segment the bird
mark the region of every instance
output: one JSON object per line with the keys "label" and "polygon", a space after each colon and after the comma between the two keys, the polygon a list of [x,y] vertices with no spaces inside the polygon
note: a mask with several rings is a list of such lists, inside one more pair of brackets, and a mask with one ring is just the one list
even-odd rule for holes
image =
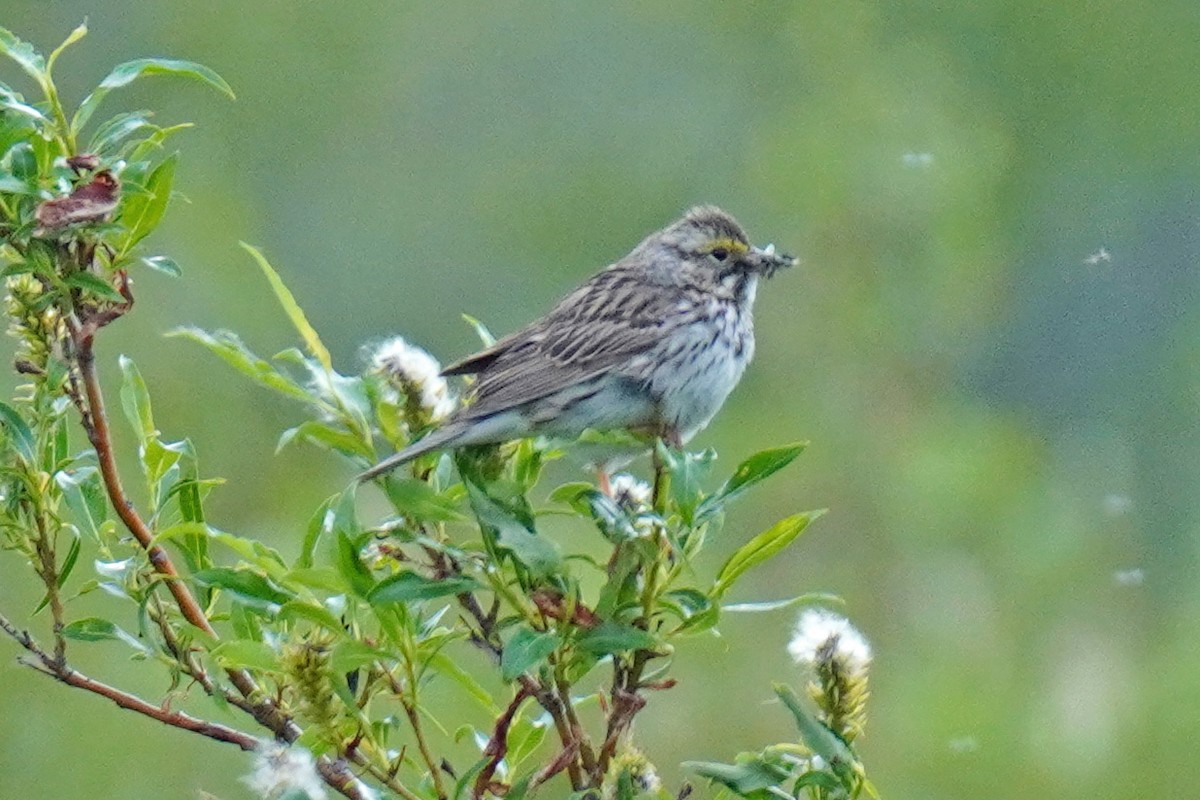
{"label": "bird", "polygon": [[798,262],[795,257],[751,245],[743,227],[729,214],[712,204],[693,207],[678,220],[646,237],[626,256],[606,267],[559,301],[548,314],[480,351],[444,368],[442,376],[475,375],[468,402],[438,428],[362,473],[358,480],[368,481],[426,453],[472,445],[495,444],[538,435],[575,438],[588,429],[656,436],[677,449],[708,424],[740,380],[754,353],[753,309],[759,282]]}

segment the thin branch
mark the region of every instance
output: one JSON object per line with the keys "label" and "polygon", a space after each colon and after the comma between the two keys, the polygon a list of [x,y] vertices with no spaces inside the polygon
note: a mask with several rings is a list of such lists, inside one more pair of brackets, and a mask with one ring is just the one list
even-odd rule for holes
{"label": "thin branch", "polygon": [[507,743],[508,731],[519,708],[530,695],[525,688],[521,687],[507,707],[496,721],[491,739],[482,753],[490,759],[483,768],[475,781],[473,795],[474,800],[481,800],[492,784],[492,779],[498,766],[507,754],[508,742]]}
{"label": "thin branch", "polygon": [[[574,790],[578,791],[587,787],[578,761],[579,745],[567,720],[562,704],[552,690],[527,674],[521,674],[517,679],[523,691],[535,699],[551,718],[564,749],[573,754],[566,767]],[[472,633],[471,640],[476,646],[488,653],[499,663],[503,652],[502,646],[497,642],[494,629],[496,618],[495,613],[485,614],[473,594],[465,593],[456,596],[461,606],[475,622],[479,629],[479,633]]]}
{"label": "thin branch", "polygon": [[412,728],[422,759],[425,763],[432,781],[437,797],[444,799],[448,796],[443,785],[439,764],[434,758],[429,747],[420,718],[420,713],[413,699],[407,696],[399,680],[381,664],[380,667],[386,676],[393,692],[400,701]]}
{"label": "thin branch", "polygon": [[75,670],[46,651],[25,631],[21,631],[4,616],[0,614],[0,628],[36,658],[36,662],[26,661],[22,662],[39,672],[70,686],[107,698],[120,707],[148,717],[167,725],[189,731],[215,740],[234,744],[246,751],[254,750],[262,744],[256,737],[221,724],[200,719],[179,711],[171,711],[164,707],[152,704],[134,695],[94,679]]}

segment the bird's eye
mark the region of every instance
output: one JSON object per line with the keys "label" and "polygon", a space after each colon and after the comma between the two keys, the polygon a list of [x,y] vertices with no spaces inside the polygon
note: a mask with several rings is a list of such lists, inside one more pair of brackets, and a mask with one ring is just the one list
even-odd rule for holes
{"label": "bird's eye", "polygon": [[721,262],[725,261],[729,255],[728,249],[721,247],[713,249],[710,253],[712,257]]}

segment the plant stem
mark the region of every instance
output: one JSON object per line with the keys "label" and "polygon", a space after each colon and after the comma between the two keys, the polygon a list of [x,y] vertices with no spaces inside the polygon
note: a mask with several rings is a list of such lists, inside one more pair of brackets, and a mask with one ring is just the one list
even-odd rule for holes
{"label": "plant stem", "polygon": [[[179,575],[166,551],[153,541],[153,534],[124,490],[116,464],[109,425],[94,357],[94,332],[72,316],[68,321],[70,346],[84,392],[72,399],[86,401],[86,405],[78,408],[86,433],[95,450],[101,476],[111,503],[122,522],[146,552],[151,566],[161,575],[186,620],[215,638],[216,633],[203,610]],[[250,702],[243,709],[281,740],[290,743],[301,737],[302,730],[269,699],[263,699],[261,691],[250,673],[242,669],[229,669],[226,674],[241,695]],[[345,765],[323,756],[317,760],[317,768],[326,784],[351,800],[364,800],[366,795]],[[366,757],[359,754],[354,760],[360,762]]]}

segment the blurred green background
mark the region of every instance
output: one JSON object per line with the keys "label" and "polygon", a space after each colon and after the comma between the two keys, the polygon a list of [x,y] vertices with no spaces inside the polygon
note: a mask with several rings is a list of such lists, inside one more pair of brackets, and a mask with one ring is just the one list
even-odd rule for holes
{"label": "blurred green background", "polygon": [[[759,357],[724,411],[694,445],[718,447],[724,471],[758,448],[805,438],[813,444],[800,461],[732,514],[707,566],[784,513],[818,506],[832,509],[788,556],[750,576],[738,599],[775,598],[812,590],[836,592],[877,650],[865,759],[885,799],[1188,797],[1200,781],[1200,623],[1197,373],[1200,339],[1200,6],[1191,0],[957,3],[872,1],[591,3],[45,2],[5,0],[0,23],[49,51],[87,14],[92,33],[58,63],[64,93],[74,102],[116,62],[150,54],[196,59],[218,70],[239,93],[234,104],[192,83],[153,78],[111,95],[105,109],[155,107],[162,123],[191,119],[176,184],[190,202],[175,202],[153,246],[181,262],[184,280],[137,274],[138,311],[105,333],[100,356],[111,379],[118,352],[135,356],[155,395],[157,420],[168,437],[192,436],[208,472],[231,479],[214,497],[213,521],[294,553],[303,521],[350,473],[326,454],[303,446],[272,455],[278,432],[299,420],[299,410],[247,385],[196,346],[160,335],[179,322],[236,329],[265,354],[293,343],[290,329],[238,239],[263,246],[347,372],[359,368],[361,344],[399,331],[447,361],[476,346],[462,311],[505,333],[533,318],[576,283],[695,202],[716,202],[736,214],[759,243],[773,241],[806,261],[759,295]],[[72,693],[15,664],[16,645],[0,641],[0,797],[51,798],[243,798],[247,757]],[[800,680],[784,650],[794,615],[727,616],[721,639],[700,639],[678,654],[679,687],[654,699],[638,733],[672,784],[682,758],[724,758],[789,736],[788,717],[769,701],[771,679]],[[161,693],[162,680],[126,663],[119,646],[93,645],[83,663],[105,676]],[[37,597],[12,555],[0,555],[0,609],[25,611]],[[0,77],[26,88],[7,64]]]}

